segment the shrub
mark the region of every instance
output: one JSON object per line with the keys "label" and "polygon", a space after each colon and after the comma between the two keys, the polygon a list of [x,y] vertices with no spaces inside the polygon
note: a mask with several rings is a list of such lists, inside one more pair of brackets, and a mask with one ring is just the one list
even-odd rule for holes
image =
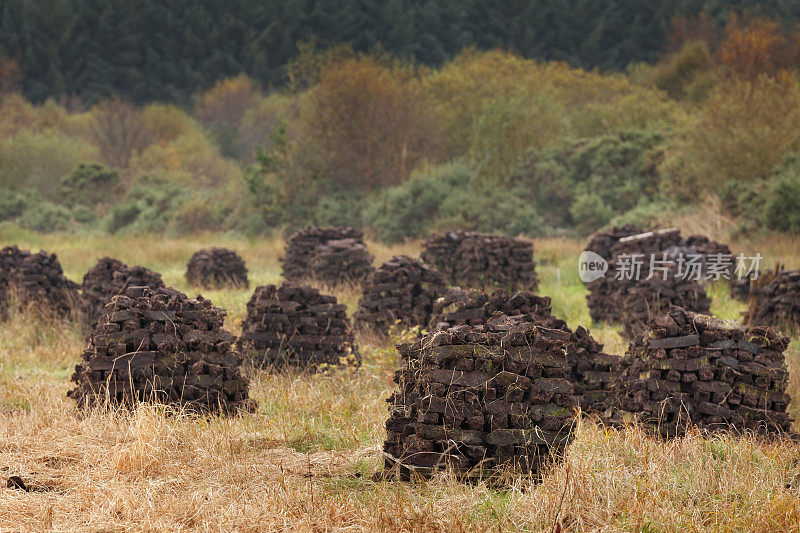
{"label": "shrub", "polygon": [[483,190],[472,188],[454,187],[439,206],[432,228],[439,230],[461,229],[510,235],[525,234],[535,236],[543,233],[543,222],[533,206],[513,192],[502,188]]}
{"label": "shrub", "polygon": [[187,197],[177,206],[171,219],[169,227],[179,233],[194,233],[202,231],[219,231],[223,229],[225,218],[222,205],[209,194],[198,193]]}
{"label": "shrub", "polygon": [[24,130],[14,136],[4,138],[0,137],[0,187],[20,191],[33,188],[46,198],[54,200],[58,197],[60,183],[63,177],[77,167],[80,162],[93,157],[96,153],[95,149],[88,144],[52,129],[46,129],[40,132]]}
{"label": "shrub", "polygon": [[99,164],[80,163],[77,168],[61,180],[60,190],[62,199],[68,203],[89,206],[94,206],[101,203],[110,203],[114,190],[119,182],[119,172],[113,169],[109,169]]}
{"label": "shrub", "polygon": [[23,193],[0,188],[0,221],[11,220],[23,214],[30,202],[29,195],[36,192]]}
{"label": "shrub", "polygon": [[183,198],[187,194],[185,190],[165,180],[145,176],[136,181],[118,204],[114,206],[107,220],[107,229],[113,233],[121,230],[141,232],[163,232],[167,228]]}
{"label": "shrub", "polygon": [[65,207],[47,201],[43,201],[34,208],[27,208],[18,221],[19,225],[30,230],[45,232],[60,231],[68,229],[72,220],[71,212]]}
{"label": "shrub", "polygon": [[544,224],[553,228],[575,228],[581,233],[591,232],[606,224],[612,217],[630,210],[642,201],[650,201],[658,195],[659,164],[663,156],[662,135],[646,131],[631,131],[620,134],[575,142],[568,149],[529,153],[527,161],[512,173],[511,182],[513,189],[530,203],[536,212],[542,214]]}
{"label": "shrub", "polygon": [[764,199],[761,219],[765,226],[770,229],[787,232],[800,232],[800,156],[794,155],[785,160],[783,164],[775,171],[764,193]]}
{"label": "shrub", "polygon": [[366,202],[362,215],[364,223],[375,231],[377,237],[386,242],[393,243],[408,238],[420,238],[430,231],[433,220],[442,202],[456,189],[468,187],[474,178],[473,173],[462,163],[455,163],[432,168],[426,171],[413,174],[409,180],[402,184],[384,191]]}

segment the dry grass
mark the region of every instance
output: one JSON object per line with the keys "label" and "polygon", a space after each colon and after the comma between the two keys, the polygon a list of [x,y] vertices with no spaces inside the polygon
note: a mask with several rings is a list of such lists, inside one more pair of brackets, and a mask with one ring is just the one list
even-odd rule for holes
{"label": "dry grass", "polygon": [[[800,530],[800,448],[795,444],[696,434],[667,443],[653,440],[635,428],[610,432],[590,421],[582,421],[564,462],[552,468],[539,483],[524,479],[502,489],[483,484],[464,485],[444,475],[429,482],[374,481],[372,475],[381,470],[380,450],[388,395],[397,359],[387,342],[360,337],[365,364],[359,371],[345,370],[328,375],[254,374],[251,393],[260,402],[257,414],[231,419],[169,415],[159,407],[143,406],[132,412],[96,411],[82,416],[65,396],[70,375],[84,344],[76,328],[31,320],[17,314],[0,326],[0,476],[18,475],[40,490],[29,492],[0,488],[0,530],[112,531],[125,530],[195,530],[230,531],[366,529],[423,531],[498,530],[708,530],[755,531]],[[5,233],[0,227],[0,241],[57,252],[70,277],[78,280],[98,257],[106,254],[162,271],[166,282],[187,291],[182,272],[191,253],[202,246],[223,245],[242,253],[255,284],[278,281],[280,242],[270,239],[248,241],[209,235],[182,240],[135,238],[120,240],[101,236],[78,238]],[[577,279],[575,262],[582,243],[552,238],[535,243],[543,294],[552,296],[555,310],[573,325],[588,324],[584,288]],[[756,251],[795,268],[800,246],[796,240],[776,239],[751,248],[751,243],[738,243],[741,251]],[[207,292],[214,302],[229,309],[228,328],[237,331],[250,290]],[[723,286],[713,287],[715,313],[734,318],[744,306],[730,300]],[[800,398],[800,354],[794,342],[788,355],[794,398]],[[621,352],[626,348],[613,327],[592,328],[610,351]],[[419,246],[413,242],[400,250],[369,244],[380,261],[397,252],[415,254]],[[357,289],[334,289],[352,311],[358,298]],[[792,403],[793,415],[798,416],[800,405]]]}

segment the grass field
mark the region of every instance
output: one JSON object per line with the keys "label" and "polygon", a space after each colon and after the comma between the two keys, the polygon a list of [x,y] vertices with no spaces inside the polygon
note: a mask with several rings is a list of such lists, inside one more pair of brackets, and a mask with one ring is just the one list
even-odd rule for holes
{"label": "grass field", "polygon": [[[409,483],[372,478],[382,467],[381,452],[388,397],[398,359],[389,342],[359,338],[365,364],[358,371],[344,370],[325,375],[253,374],[250,394],[260,403],[257,413],[232,419],[167,416],[159,407],[143,406],[131,413],[95,411],[81,414],[64,394],[84,344],[77,328],[14,315],[0,326],[0,477],[18,475],[39,490],[28,492],[0,488],[0,530],[152,531],[381,530],[436,531],[487,530],[775,531],[800,530],[800,446],[793,444],[695,433],[666,443],[649,438],[636,428],[608,430],[591,421],[582,421],[564,462],[553,467],[538,484],[524,478],[500,489],[482,483],[467,486],[445,475],[429,481]],[[187,259],[199,248],[214,245],[235,249],[246,259],[253,285],[279,282],[279,239],[248,239],[211,235],[178,239],[139,237],[37,235],[0,225],[0,244],[57,252],[68,276],[77,282],[99,257],[108,255],[162,272],[165,282],[193,296],[182,277]],[[576,261],[582,242],[549,238],[535,243],[542,294],[552,296],[554,312],[574,325],[590,325],[583,286],[577,277]],[[800,240],[776,239],[736,243],[734,252],[761,253],[767,265],[779,260],[789,267],[800,268]],[[229,310],[226,326],[237,334],[250,290],[206,291],[212,302]],[[787,353],[795,418],[800,414],[800,345],[795,338]],[[713,286],[713,312],[725,318],[736,318],[744,306],[729,299],[725,286]],[[591,330],[610,352],[623,353],[626,346],[613,327],[595,327]],[[378,263],[396,253],[419,254],[418,242],[391,248],[368,242]],[[353,312],[359,295],[356,289],[335,291]]]}

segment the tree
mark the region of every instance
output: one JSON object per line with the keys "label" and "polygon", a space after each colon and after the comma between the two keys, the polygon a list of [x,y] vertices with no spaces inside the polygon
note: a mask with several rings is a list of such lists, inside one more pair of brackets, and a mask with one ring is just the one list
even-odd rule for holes
{"label": "tree", "polygon": [[104,102],[94,107],[91,111],[90,139],[100,150],[103,162],[113,167],[126,168],[132,156],[140,152],[153,142],[154,135],[146,121],[141,111],[131,104],[120,99],[116,98]]}
{"label": "tree", "polygon": [[387,65],[374,56],[361,55],[356,58],[332,61],[322,68],[317,85],[311,90],[309,103],[303,114],[306,136],[322,172],[343,187],[370,189],[402,181],[421,159],[435,156],[438,139],[430,105],[420,92],[419,81],[413,68],[400,65]]}

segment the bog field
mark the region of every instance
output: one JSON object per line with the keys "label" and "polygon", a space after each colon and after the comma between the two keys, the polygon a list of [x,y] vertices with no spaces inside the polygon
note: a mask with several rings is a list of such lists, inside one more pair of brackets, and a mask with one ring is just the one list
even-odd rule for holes
{"label": "bog field", "polygon": [[[768,440],[696,432],[671,440],[656,439],[637,427],[610,429],[589,418],[581,419],[564,461],[551,466],[540,479],[513,478],[464,483],[445,473],[428,480],[402,481],[382,478],[387,401],[399,359],[392,340],[358,334],[362,366],[315,373],[249,371],[251,396],[259,403],[256,412],[231,418],[170,413],[160,407],[145,404],[127,412],[104,408],[81,412],[66,394],[85,342],[79,327],[12,312],[0,326],[0,478],[21,477],[29,491],[0,488],[0,531],[153,531],[382,530],[441,531],[482,530],[779,531],[800,529],[800,445],[787,440]],[[0,244],[57,253],[67,277],[78,282],[100,257],[109,256],[161,272],[165,284],[194,296],[184,277],[187,261],[198,249],[221,245],[239,253],[248,266],[251,288],[202,291],[203,295],[228,311],[224,327],[238,335],[253,287],[280,281],[281,237],[248,239],[210,234],[184,238],[45,235],[0,227]],[[613,326],[591,326],[585,289],[577,274],[577,258],[585,243],[566,239],[534,240],[538,293],[552,298],[553,313],[573,327],[586,325],[609,353],[623,354],[628,346]],[[765,267],[781,260],[789,269],[799,267],[800,239],[777,237],[756,242],[730,242],[733,253],[763,254]],[[794,337],[786,353],[790,376],[791,416],[800,418],[800,339]],[[737,318],[746,305],[730,299],[726,285],[711,286],[712,312],[721,318]],[[397,254],[420,255],[419,242],[390,246],[367,241],[376,265]],[[353,315],[360,288],[338,288],[331,290]]]}

